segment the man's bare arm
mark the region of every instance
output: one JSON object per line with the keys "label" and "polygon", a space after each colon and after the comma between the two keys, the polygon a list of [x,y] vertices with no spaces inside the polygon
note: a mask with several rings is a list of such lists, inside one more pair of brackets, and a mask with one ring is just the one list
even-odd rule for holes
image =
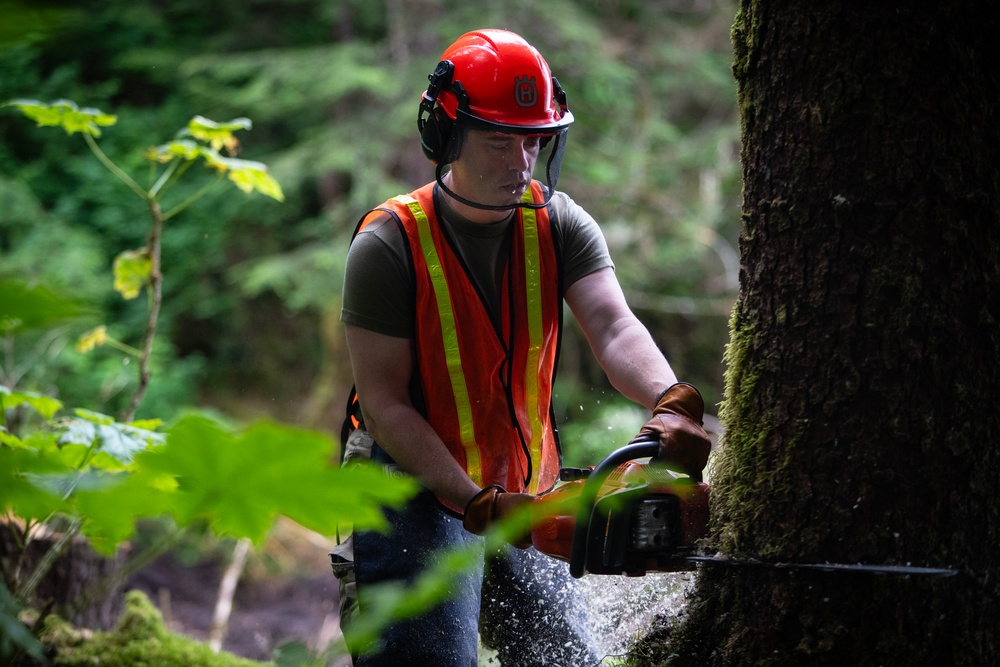
{"label": "man's bare arm", "polygon": [[366,428],[377,443],[405,470],[442,499],[462,509],[480,489],[450,454],[442,440],[412,404],[409,393],[409,385],[414,366],[413,342],[409,339],[390,336],[347,325],[346,334],[355,382],[363,410]]}
{"label": "man's bare arm", "polygon": [[644,325],[635,316],[627,304],[613,269],[605,267],[578,280],[567,290],[565,298],[598,360],[614,387],[625,396],[652,410],[658,394],[677,381],[676,375]]}

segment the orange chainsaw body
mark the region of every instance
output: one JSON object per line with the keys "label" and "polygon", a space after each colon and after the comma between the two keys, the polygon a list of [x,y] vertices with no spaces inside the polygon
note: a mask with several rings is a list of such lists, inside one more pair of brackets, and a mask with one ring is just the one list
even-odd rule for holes
{"label": "orange chainsaw body", "polygon": [[[706,536],[709,516],[709,485],[686,477],[679,477],[661,466],[632,460],[625,462],[612,469],[603,481],[585,479],[593,469],[565,470],[563,477],[572,479],[537,498],[533,507],[531,538],[533,546],[542,553],[571,563],[571,569],[598,574],[622,574],[639,577],[649,571],[667,572],[689,570],[694,566],[682,558],[691,553],[696,541]],[[587,516],[585,531],[578,526],[581,516]],[[586,541],[574,549],[574,539]],[[574,557],[583,559],[583,563],[574,563]],[[584,488],[588,483],[590,487],[589,495]],[[588,505],[583,510],[581,501]]]}

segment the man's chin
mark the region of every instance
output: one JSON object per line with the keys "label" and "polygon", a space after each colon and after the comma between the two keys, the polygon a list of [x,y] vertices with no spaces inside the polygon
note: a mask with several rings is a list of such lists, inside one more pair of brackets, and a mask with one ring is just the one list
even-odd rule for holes
{"label": "man's chin", "polygon": [[499,196],[487,197],[482,197],[477,200],[480,204],[494,207],[513,208],[520,204],[521,200],[521,197],[515,194],[508,193]]}
{"label": "man's chin", "polygon": [[519,204],[528,186],[517,186],[512,188],[503,190],[503,194],[501,196],[503,201],[498,205],[513,206]]}
{"label": "man's chin", "polygon": [[518,187],[509,189],[504,188],[490,191],[481,191],[477,193],[470,192],[468,193],[456,192],[455,194],[466,200],[465,203],[474,207],[487,207],[493,209],[513,209],[520,205],[522,197],[527,188],[525,187]]}

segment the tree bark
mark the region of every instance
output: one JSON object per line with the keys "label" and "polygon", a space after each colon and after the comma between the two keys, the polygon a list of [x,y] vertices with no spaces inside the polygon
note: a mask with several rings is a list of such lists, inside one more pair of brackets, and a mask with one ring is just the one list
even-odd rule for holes
{"label": "tree bark", "polygon": [[996,3],[868,3],[744,0],[733,29],[743,140],[744,196],[740,295],[732,317],[723,419],[726,435],[713,475],[713,546],[730,556],[776,562],[912,565],[958,568],[953,578],[798,571],[776,567],[705,566],[682,624],[655,633],[644,644],[649,665],[989,665],[1000,650],[1000,565],[996,545],[1000,544],[1000,412],[993,403],[1000,374],[1000,84],[994,46],[999,25]]}
{"label": "tree bark", "polygon": [[[77,626],[98,630],[107,630],[114,627],[123,604],[124,585],[116,575],[124,563],[124,555],[121,551],[109,558],[97,553],[83,537],[76,536],[70,538],[50,569],[46,570],[27,602],[35,609],[57,614]],[[20,582],[5,579],[4,583],[14,596],[20,593],[20,585],[33,574],[48,552],[60,541],[63,535],[46,531],[34,536],[25,552],[20,545],[23,541],[23,527],[0,519],[0,571],[7,573],[20,572]]]}

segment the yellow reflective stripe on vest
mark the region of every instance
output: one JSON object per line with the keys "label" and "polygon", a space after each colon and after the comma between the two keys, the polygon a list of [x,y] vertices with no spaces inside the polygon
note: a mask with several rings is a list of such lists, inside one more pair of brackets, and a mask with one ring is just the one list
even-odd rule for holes
{"label": "yellow reflective stripe on vest", "polygon": [[[541,464],[543,427],[540,412],[542,408],[539,401],[539,366],[543,340],[542,281],[537,220],[534,208],[521,208],[524,249],[526,297],[529,341],[525,377],[525,407],[530,419],[531,434],[530,451],[532,476],[528,483],[527,493],[537,494]],[[521,198],[524,203],[533,203],[530,187]]]}
{"label": "yellow reflective stripe on vest", "polygon": [[446,362],[455,399],[462,446],[466,456],[466,470],[471,479],[482,487],[482,469],[480,455],[475,439],[472,411],[466,382],[462,366],[458,336],[452,304],[444,272],[431,232],[428,219],[418,202],[407,194],[394,198],[408,207],[413,215],[417,224],[420,244],[438,306]]}

